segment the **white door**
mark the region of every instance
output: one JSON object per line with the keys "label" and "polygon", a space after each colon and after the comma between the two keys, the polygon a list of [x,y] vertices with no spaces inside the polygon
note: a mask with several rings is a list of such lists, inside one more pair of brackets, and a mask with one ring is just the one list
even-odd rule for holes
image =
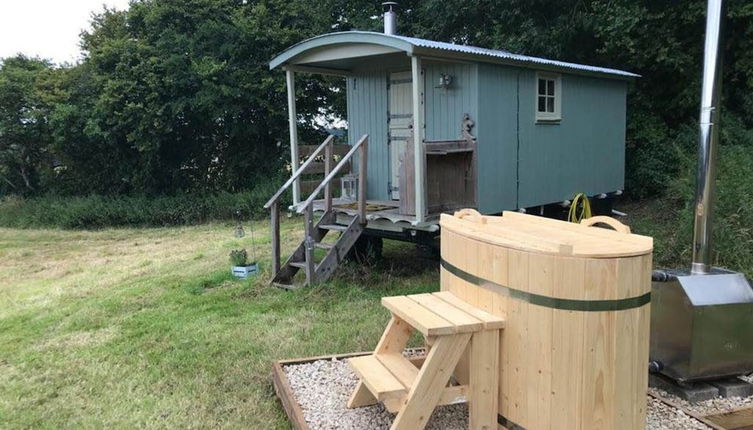
{"label": "white door", "polygon": [[399,184],[400,174],[400,165],[405,154],[406,142],[409,138],[413,122],[412,99],[412,73],[409,71],[390,74],[389,97],[389,133],[391,181],[390,186],[390,195],[393,200],[400,200]]}

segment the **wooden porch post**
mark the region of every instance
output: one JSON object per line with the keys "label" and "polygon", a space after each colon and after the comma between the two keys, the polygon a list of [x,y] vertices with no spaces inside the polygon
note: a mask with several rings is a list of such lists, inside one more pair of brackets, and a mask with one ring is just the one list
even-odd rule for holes
{"label": "wooden porch post", "polygon": [[412,74],[413,123],[414,145],[414,162],[415,184],[415,212],[416,220],[420,222],[424,222],[426,215],[426,167],[424,145],[424,117],[423,100],[424,80],[421,57],[411,56]]}
{"label": "wooden porch post", "polygon": [[[286,77],[288,106],[289,132],[290,138],[291,160],[292,175],[297,172],[299,165],[298,145],[297,126],[297,117],[295,91],[294,71],[286,68]],[[300,182],[297,178],[293,185],[293,205],[300,203]]]}

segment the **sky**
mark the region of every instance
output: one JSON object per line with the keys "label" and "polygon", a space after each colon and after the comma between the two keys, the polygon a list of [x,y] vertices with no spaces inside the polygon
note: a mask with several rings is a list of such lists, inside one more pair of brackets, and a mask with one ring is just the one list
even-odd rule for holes
{"label": "sky", "polygon": [[127,8],[129,0],[0,0],[0,59],[22,53],[28,56],[37,56],[49,59],[59,64],[65,62],[74,62],[80,58],[79,35],[82,30],[89,28],[91,13],[103,10],[103,5],[121,10]]}

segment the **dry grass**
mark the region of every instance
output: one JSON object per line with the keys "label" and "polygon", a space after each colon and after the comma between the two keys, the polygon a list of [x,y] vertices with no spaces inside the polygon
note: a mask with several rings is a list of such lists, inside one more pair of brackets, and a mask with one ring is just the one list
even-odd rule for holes
{"label": "dry grass", "polygon": [[[227,256],[231,248],[250,247],[250,238],[234,239],[231,225],[215,224],[191,227],[148,229],[114,229],[95,231],[27,230],[0,229],[0,428],[289,428],[269,382],[270,362],[275,359],[363,350],[374,346],[388,315],[379,306],[380,296],[436,289],[436,263],[414,259],[412,246],[392,243],[385,247],[386,258],[370,270],[353,265],[346,267],[334,281],[318,288],[287,292],[265,286],[269,275],[269,240],[266,223],[255,223],[257,250],[262,272],[259,278],[240,282],[230,278]],[[283,223],[284,251],[291,251],[302,233],[299,219]]]}

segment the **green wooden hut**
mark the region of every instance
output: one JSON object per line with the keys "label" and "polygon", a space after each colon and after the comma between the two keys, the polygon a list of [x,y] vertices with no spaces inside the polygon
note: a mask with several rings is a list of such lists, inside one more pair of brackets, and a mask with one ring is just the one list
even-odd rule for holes
{"label": "green wooden hut", "polygon": [[[469,206],[485,214],[564,203],[578,193],[602,197],[621,192],[624,187],[626,98],[629,83],[639,75],[619,70],[514,54],[510,52],[366,31],[347,31],[318,36],[293,45],[271,61],[270,69],[284,69],[287,75],[292,166],[295,171],[299,165],[294,88],[296,73],[313,73],[342,76],[346,80],[348,137],[351,147],[368,135],[363,183],[367,210],[362,213],[366,234],[388,233],[408,238],[423,237],[417,233],[438,231],[438,214]],[[351,207],[338,209],[338,200],[326,208],[324,200],[311,200],[313,211],[332,211],[341,223],[347,226],[347,217],[360,215]],[[306,212],[296,187],[297,178],[293,181],[295,209]]]}

